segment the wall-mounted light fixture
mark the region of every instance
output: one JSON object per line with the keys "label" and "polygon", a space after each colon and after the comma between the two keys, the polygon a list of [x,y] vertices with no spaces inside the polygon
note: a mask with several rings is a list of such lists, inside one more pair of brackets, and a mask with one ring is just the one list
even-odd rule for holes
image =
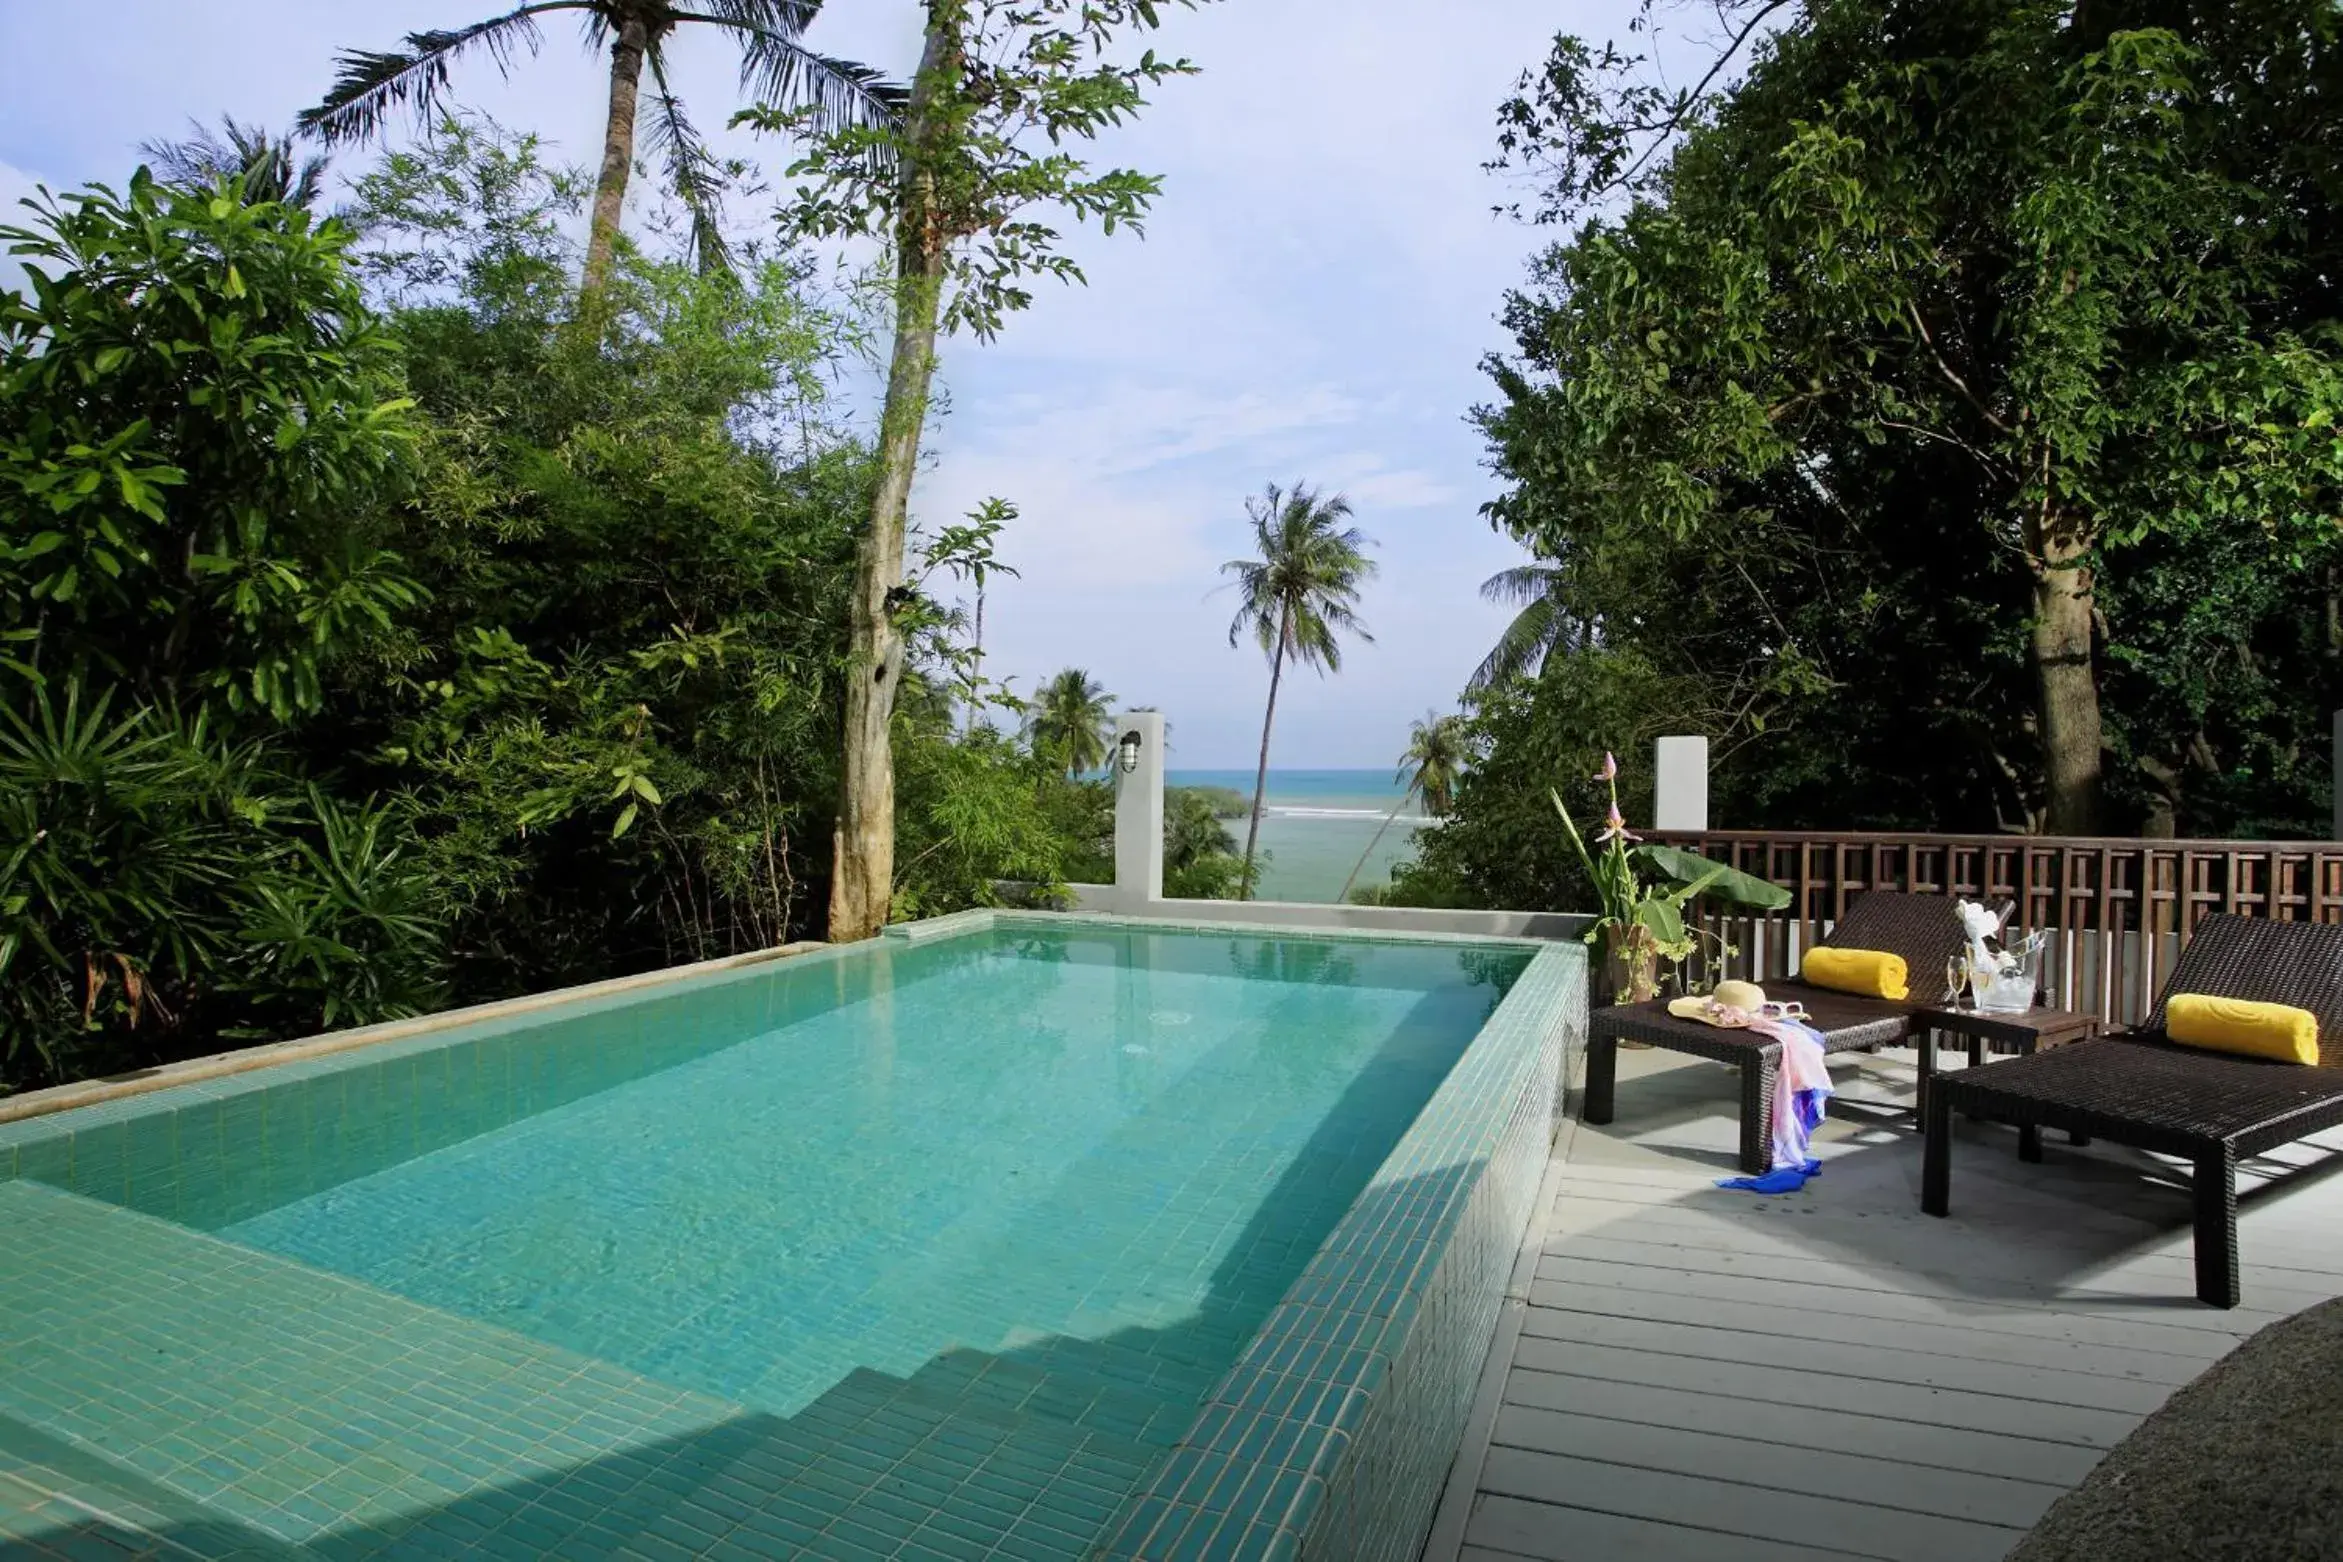
{"label": "wall-mounted light fixture", "polygon": [[1131,730],[1122,735],[1117,744],[1120,770],[1125,774],[1135,773],[1139,765],[1143,739],[1139,731]]}

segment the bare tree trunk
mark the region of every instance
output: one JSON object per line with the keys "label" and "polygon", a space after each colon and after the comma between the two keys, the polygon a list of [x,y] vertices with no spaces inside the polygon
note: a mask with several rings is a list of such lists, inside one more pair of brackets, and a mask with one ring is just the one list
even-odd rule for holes
{"label": "bare tree trunk", "polygon": [[1386,816],[1379,826],[1378,830],[1362,853],[1338,895],[1336,903],[1347,903],[1352,889],[1366,862],[1387,832],[1390,825],[1410,799],[1404,796]]}
{"label": "bare tree trunk", "polygon": [[592,211],[589,241],[581,288],[582,295],[597,292],[607,279],[631,170],[635,139],[639,84],[649,40],[647,25],[638,17],[630,17],[621,23],[613,46],[604,151]]}
{"label": "bare tree trunk", "polygon": [[2046,788],[2044,830],[2051,835],[2095,835],[2101,830],[2102,726],[2093,657],[2092,575],[2084,561],[2088,541],[2045,526],[2030,540],[2034,579],[2034,618],[2031,649],[2037,675]]}
{"label": "bare tree trunk", "polygon": [[1262,817],[1274,714],[1281,678],[1283,660],[1288,648],[1292,625],[1291,607],[1283,611],[1278,639],[1274,654],[1252,808],[1250,814],[1240,883],[1241,899],[1254,899],[1254,867],[1259,830]]}
{"label": "bare tree trunk", "polygon": [[[891,724],[905,648],[893,621],[894,597],[902,586],[908,506],[932,384],[948,241],[935,210],[931,176],[919,167],[916,153],[907,159],[903,177],[913,183],[898,241],[898,290],[895,338],[879,442],[879,473],[868,526],[858,546],[845,700],[841,798],[835,838],[828,935],[834,943],[873,937],[887,921],[891,904],[895,832]],[[940,7],[930,11],[927,41],[907,125],[911,147],[920,147],[931,132],[927,114],[939,77],[951,67],[959,47],[956,11]]]}

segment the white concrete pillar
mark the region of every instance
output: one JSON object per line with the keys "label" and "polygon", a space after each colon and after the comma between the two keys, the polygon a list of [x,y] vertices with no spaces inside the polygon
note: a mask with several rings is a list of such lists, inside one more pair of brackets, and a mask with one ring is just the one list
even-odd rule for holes
{"label": "white concrete pillar", "polygon": [[1655,795],[1654,828],[1660,831],[1702,832],[1708,830],[1708,739],[1698,736],[1670,736],[1657,739],[1655,750]]}
{"label": "white concrete pillar", "polygon": [[[1115,727],[1116,749],[1110,761],[1116,781],[1115,882],[1117,903],[1136,910],[1163,897],[1163,850],[1165,769],[1165,718],[1159,712],[1139,711],[1118,716]],[[1136,765],[1127,769],[1124,762],[1133,736],[1137,739]]]}

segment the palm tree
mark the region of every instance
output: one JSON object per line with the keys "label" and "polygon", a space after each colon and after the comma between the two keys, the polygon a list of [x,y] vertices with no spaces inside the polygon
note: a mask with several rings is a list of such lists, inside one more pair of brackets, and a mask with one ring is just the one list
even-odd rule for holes
{"label": "palm tree", "polygon": [[242,176],[247,203],[280,203],[311,209],[323,193],[327,159],[321,156],[296,157],[291,136],[273,136],[262,126],[242,124],[225,114],[217,131],[193,121],[187,140],[142,142],[140,150],[164,183],[205,190],[226,179]]}
{"label": "palm tree", "polygon": [[1563,600],[1567,579],[1562,565],[1532,564],[1501,571],[1484,582],[1480,590],[1484,600],[1517,607],[1519,611],[1468,681],[1467,694],[1477,694],[1511,681],[1518,676],[1534,675],[1557,647],[1584,648],[1591,638],[1586,625],[1570,613]]}
{"label": "palm tree", "polygon": [[1242,600],[1229,630],[1232,647],[1249,631],[1269,658],[1271,673],[1256,782],[1245,847],[1240,898],[1251,898],[1274,716],[1283,668],[1289,659],[1325,672],[1340,670],[1339,633],[1347,631],[1370,643],[1372,638],[1355,614],[1360,586],[1377,571],[1363,551],[1372,544],[1359,530],[1341,525],[1353,515],[1348,499],[1340,494],[1326,499],[1300,482],[1288,493],[1268,484],[1261,496],[1246,503],[1260,557],[1223,564],[1222,572],[1235,578]]}
{"label": "palm tree", "polygon": [[1028,726],[1035,753],[1061,759],[1070,777],[1097,769],[1106,762],[1110,745],[1112,695],[1091,679],[1084,669],[1067,668],[1048,680],[1037,692]]}
{"label": "palm tree", "polygon": [[1346,903],[1358,876],[1389,827],[1410,800],[1419,800],[1426,815],[1436,820],[1448,815],[1467,759],[1465,726],[1459,715],[1428,712],[1423,719],[1412,723],[1409,743],[1399,760],[1396,777],[1403,785],[1403,792],[1352,870],[1336,900]]}
{"label": "palm tree", "polygon": [[519,49],[534,55],[540,45],[539,18],[559,12],[577,13],[589,49],[609,48],[611,65],[605,137],[581,292],[591,293],[607,275],[635,153],[638,101],[645,68],[652,76],[650,139],[673,189],[692,216],[691,250],[704,269],[728,264],[719,215],[726,168],[701,139],[671,83],[665,45],[685,25],[701,24],[724,31],[739,50],[741,93],[765,104],[808,110],[817,128],[891,121],[907,98],[904,90],[868,67],[812,52],[799,42],[823,0],[530,0],[502,13],[458,28],[409,33],[402,48],[385,51],[347,50],[340,55],[337,81],[322,101],[299,117],[300,128],[332,144],[370,139],[396,108],[409,107],[420,120],[429,120],[457,60],[468,52],[486,54],[507,73]]}

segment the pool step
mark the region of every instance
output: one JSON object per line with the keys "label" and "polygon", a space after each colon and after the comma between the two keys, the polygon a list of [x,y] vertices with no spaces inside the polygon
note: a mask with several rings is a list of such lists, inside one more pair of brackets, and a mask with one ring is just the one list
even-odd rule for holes
{"label": "pool step", "polygon": [[[860,1368],[790,1419],[758,1417],[756,1443],[714,1478],[720,1488],[758,1492],[760,1515],[747,1523],[751,1535],[780,1544],[771,1554],[813,1559],[866,1557],[906,1546],[952,1555],[989,1555],[1047,1562],[1085,1558],[1101,1530],[1159,1456],[1160,1448],[1097,1426],[1073,1425],[1049,1414],[1013,1409],[973,1387],[990,1375],[958,1371],[948,1360],[910,1380]],[[692,1546],[690,1514],[652,1536]]]}
{"label": "pool step", "polygon": [[1101,1371],[1083,1354],[1094,1349],[1088,1342],[1059,1342],[1063,1351],[1034,1350],[1007,1356],[954,1350],[923,1367],[906,1385],[907,1397],[951,1413],[974,1410],[1026,1420],[1046,1419],[1068,1427],[1105,1432],[1156,1448],[1171,1447],[1192,1417],[1203,1388],[1171,1387],[1160,1381],[1151,1386]]}

